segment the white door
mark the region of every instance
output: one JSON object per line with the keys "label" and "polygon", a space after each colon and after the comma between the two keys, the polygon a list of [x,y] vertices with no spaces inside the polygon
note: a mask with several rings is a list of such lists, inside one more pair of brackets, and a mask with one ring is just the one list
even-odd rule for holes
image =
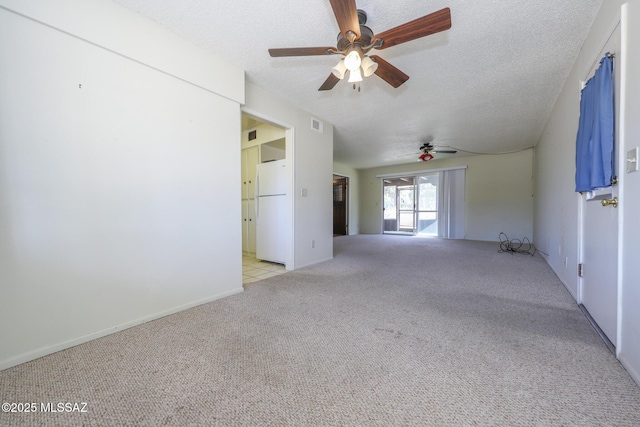
{"label": "white door", "polygon": [[243,252],[249,252],[249,231],[248,224],[249,220],[248,215],[248,200],[242,200],[242,248]]}
{"label": "white door", "polygon": [[[617,276],[618,220],[617,208],[610,206],[602,206],[601,200],[583,201],[583,252],[581,289],[582,303],[597,324],[614,346],[616,345],[617,330],[618,282]],[[610,195],[606,195],[607,200],[617,196],[617,190]]]}
{"label": "white door", "polygon": [[242,200],[242,246],[243,252],[252,253],[256,253],[256,240],[255,205],[255,200]]}
{"label": "white door", "polygon": [[242,200],[253,199],[255,196],[255,183],[256,169],[259,159],[259,146],[255,146],[242,150]]}
{"label": "white door", "polygon": [[[586,194],[582,194],[581,207],[582,237],[581,241],[582,277],[580,281],[580,301],[597,324],[614,346],[617,344],[618,290],[618,209],[612,205],[603,206],[602,200],[618,198],[618,188],[615,184],[603,194],[592,200],[587,200]],[[615,53],[614,66],[615,108],[616,114],[616,143],[615,164],[617,166],[619,133],[618,115],[620,102],[620,74],[619,69],[620,57],[620,26],[618,25],[607,44],[603,49],[598,60],[608,51]],[[616,176],[620,171],[613,171]]]}
{"label": "white door", "polygon": [[255,199],[247,200],[247,216],[248,220],[247,229],[247,251],[250,253],[256,253],[256,236],[255,203]]}

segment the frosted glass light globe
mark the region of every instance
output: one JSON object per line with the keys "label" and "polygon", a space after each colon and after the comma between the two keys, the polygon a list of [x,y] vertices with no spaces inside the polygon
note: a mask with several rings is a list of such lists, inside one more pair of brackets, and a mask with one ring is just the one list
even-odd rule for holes
{"label": "frosted glass light globe", "polygon": [[344,63],[346,67],[349,71],[353,71],[359,68],[361,64],[361,58],[359,54],[356,50],[352,50],[344,59]]}
{"label": "frosted glass light globe", "polygon": [[363,81],[361,73],[360,68],[357,68],[357,69],[350,71],[348,82],[351,83],[357,83]]}

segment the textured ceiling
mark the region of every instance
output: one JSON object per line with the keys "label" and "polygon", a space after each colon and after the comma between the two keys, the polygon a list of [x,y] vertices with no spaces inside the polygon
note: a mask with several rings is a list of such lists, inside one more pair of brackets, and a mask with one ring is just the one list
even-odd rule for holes
{"label": "textured ceiling", "polygon": [[245,70],[249,81],[332,123],[334,127],[334,160],[358,168],[414,162],[421,142],[432,140],[437,145],[444,145],[472,152],[492,153],[516,151],[534,146],[603,0],[403,0],[399,1],[357,0],[357,8],[367,11],[367,25],[377,34],[445,7],[451,7],[452,29],[372,53],[379,55],[411,77],[396,90],[374,75],[363,80],[360,92],[354,91],[346,79],[327,92],[316,91],[339,60],[339,56],[322,56],[271,58],[267,48],[334,46],[339,29],[328,0],[299,1],[145,0],[114,0],[130,9],[134,10]]}

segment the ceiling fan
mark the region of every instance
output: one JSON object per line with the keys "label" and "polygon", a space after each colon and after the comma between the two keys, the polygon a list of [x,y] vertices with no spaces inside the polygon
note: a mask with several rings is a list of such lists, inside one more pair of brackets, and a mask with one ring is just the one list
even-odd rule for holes
{"label": "ceiling fan", "polygon": [[[418,160],[422,161],[426,161],[430,160],[434,158],[433,154],[453,154],[457,153],[457,150],[449,149],[441,149],[436,146],[431,142],[424,142],[419,148],[419,153],[410,154],[410,157],[414,155],[419,154]],[[404,157],[409,155],[403,155]]]}
{"label": "ceiling fan", "polygon": [[340,54],[344,58],[335,66],[327,79],[318,90],[322,91],[332,89],[345,75],[349,71],[349,82],[354,84],[354,88],[362,79],[362,74],[367,77],[374,73],[396,89],[408,80],[409,76],[377,55],[367,55],[370,50],[375,49],[381,50],[390,47],[449,29],[451,25],[450,8],[445,8],[388,30],[374,35],[373,31],[365,25],[367,16],[365,12],[356,8],[355,0],[329,0],[340,29],[337,39],[337,47],[304,47],[269,49],[269,54],[274,57],[324,55]]}

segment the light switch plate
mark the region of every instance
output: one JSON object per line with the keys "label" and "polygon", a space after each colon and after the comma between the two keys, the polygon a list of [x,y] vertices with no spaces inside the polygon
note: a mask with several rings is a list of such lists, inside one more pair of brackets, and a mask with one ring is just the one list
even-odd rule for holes
{"label": "light switch plate", "polygon": [[626,172],[629,173],[640,170],[639,169],[638,160],[639,146],[627,151],[626,162]]}

